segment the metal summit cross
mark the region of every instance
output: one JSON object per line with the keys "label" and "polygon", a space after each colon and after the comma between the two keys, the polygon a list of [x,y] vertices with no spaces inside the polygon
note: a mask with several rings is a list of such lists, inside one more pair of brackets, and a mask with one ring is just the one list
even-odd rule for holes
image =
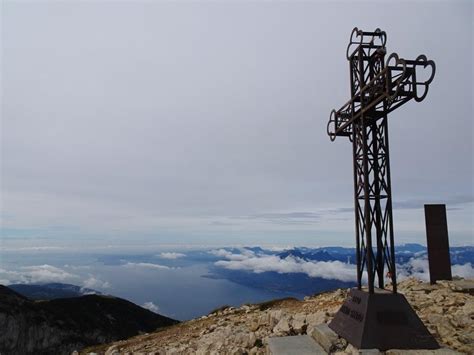
{"label": "metal summit cross", "polygon": [[[425,98],[435,74],[435,63],[422,54],[414,60],[401,59],[395,52],[386,58],[386,33],[378,29],[372,32],[365,32],[355,28],[352,32],[346,55],[349,62],[351,98],[338,111],[332,110],[326,131],[333,142],[337,136],[349,137],[353,148],[354,190],[356,238],[357,289],[353,289],[343,305],[329,326],[340,335],[359,348],[376,348],[381,350],[394,349],[433,349],[439,346],[408,303],[403,295],[397,293],[389,153],[388,128],[388,114],[412,99],[419,102]],[[361,289],[364,270],[367,274],[368,292]],[[386,276],[391,283],[391,292],[384,290]]]}

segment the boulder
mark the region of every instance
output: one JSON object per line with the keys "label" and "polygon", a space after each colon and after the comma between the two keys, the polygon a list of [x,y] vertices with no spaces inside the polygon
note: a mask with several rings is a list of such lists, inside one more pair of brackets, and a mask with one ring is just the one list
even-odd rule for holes
{"label": "boulder", "polygon": [[275,327],[278,322],[280,321],[283,316],[283,311],[281,310],[274,310],[269,313],[269,325],[271,328]]}
{"label": "boulder", "polygon": [[273,333],[277,334],[278,335],[287,335],[290,333],[291,327],[289,321],[289,319],[285,317],[284,317],[280,319],[280,320],[273,329]]}
{"label": "boulder", "polygon": [[323,347],[326,352],[333,352],[337,348],[339,337],[332,329],[330,329],[326,323],[322,323],[313,327],[309,335],[318,343]]}
{"label": "boulder", "polygon": [[320,311],[306,315],[306,322],[308,326],[308,329],[322,323],[325,323],[327,319],[327,317],[325,311]]}

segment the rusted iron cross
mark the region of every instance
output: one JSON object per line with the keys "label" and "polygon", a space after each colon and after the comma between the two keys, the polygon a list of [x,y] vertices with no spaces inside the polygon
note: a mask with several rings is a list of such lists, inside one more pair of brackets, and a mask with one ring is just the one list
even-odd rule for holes
{"label": "rusted iron cross", "polygon": [[435,76],[435,63],[422,54],[414,60],[406,60],[393,53],[385,61],[386,51],[386,33],[378,29],[372,32],[367,32],[354,28],[352,32],[346,55],[349,62],[351,99],[338,110],[332,110],[326,131],[332,141],[338,136],[346,136],[351,140],[353,149],[354,188],[357,274],[358,288],[361,289],[363,273],[366,269],[369,292],[374,294],[374,283],[377,278],[379,288],[384,288],[385,276],[391,281],[392,291],[397,293],[392,206],[387,115],[391,112],[412,99],[420,103],[427,95],[429,86]]}

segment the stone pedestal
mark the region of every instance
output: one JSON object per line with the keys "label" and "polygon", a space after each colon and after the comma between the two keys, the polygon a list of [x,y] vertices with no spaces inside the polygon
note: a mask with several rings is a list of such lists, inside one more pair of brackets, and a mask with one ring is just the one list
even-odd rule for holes
{"label": "stone pedestal", "polygon": [[355,347],[359,349],[377,349],[381,350],[396,349],[436,349],[440,346],[429,332],[403,295],[377,289],[373,294],[357,289],[352,289],[348,297],[329,325],[329,327]]}

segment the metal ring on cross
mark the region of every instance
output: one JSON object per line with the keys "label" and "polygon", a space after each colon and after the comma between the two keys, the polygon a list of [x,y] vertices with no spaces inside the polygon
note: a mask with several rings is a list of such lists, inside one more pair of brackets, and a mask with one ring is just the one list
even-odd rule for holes
{"label": "metal ring on cross", "polygon": [[[336,111],[337,110],[333,109],[330,114],[330,117],[327,126],[327,133],[331,141],[334,141],[336,137],[335,131],[336,125]],[[330,125],[333,124],[333,132],[330,131]]]}
{"label": "metal ring on cross", "polygon": [[[429,85],[433,80],[435,75],[436,69],[435,63],[431,60],[427,60],[427,57],[424,55],[419,55],[415,61],[415,66],[422,66],[425,71],[428,66],[431,70],[427,80],[420,82],[418,80],[419,78],[426,77],[426,71],[423,76],[419,74],[421,73],[416,74],[417,82],[413,84],[415,84],[417,88],[416,90],[415,97],[414,96],[415,101],[420,102],[425,98],[428,93]],[[418,87],[424,87],[423,95],[418,95]],[[417,68],[414,69],[417,71]]]}
{"label": "metal ring on cross", "polygon": [[389,101],[395,99],[398,95],[400,88],[401,85],[405,77],[407,64],[405,60],[406,59],[399,58],[398,54],[397,53],[393,53],[387,58],[386,63],[386,68],[390,68],[391,67],[397,70],[401,71],[398,77],[395,81],[396,86],[393,90],[392,88],[393,94],[388,97]]}
{"label": "metal ring on cross", "polygon": [[[352,46],[352,45],[357,44],[357,46],[361,45],[363,40],[363,36],[362,34],[363,32],[356,27],[352,30],[350,37],[350,40],[346,50],[346,56],[347,60],[351,60],[350,59],[349,51]],[[360,40],[357,42],[355,39],[360,36]]]}

